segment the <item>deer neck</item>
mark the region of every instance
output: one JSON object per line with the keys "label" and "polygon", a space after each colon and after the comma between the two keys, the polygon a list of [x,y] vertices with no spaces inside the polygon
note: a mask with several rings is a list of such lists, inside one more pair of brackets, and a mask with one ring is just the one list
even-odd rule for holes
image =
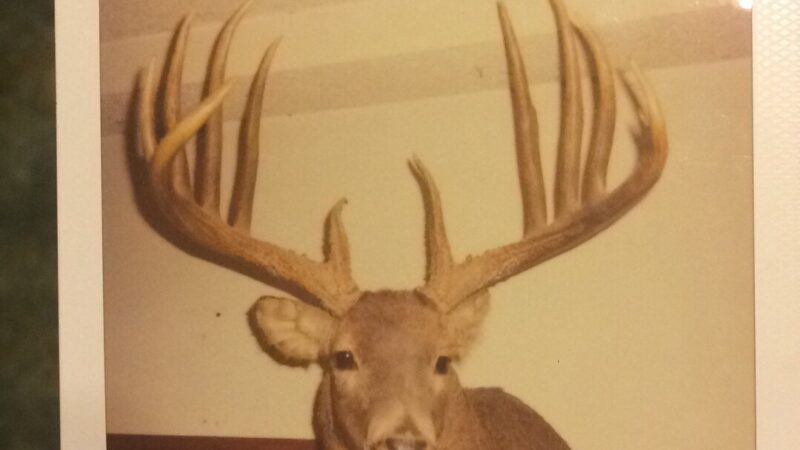
{"label": "deer neck", "polygon": [[445,408],[444,428],[436,448],[459,450],[489,450],[493,448],[487,432],[483,426],[477,413],[468,399],[466,392],[462,387],[452,392]]}

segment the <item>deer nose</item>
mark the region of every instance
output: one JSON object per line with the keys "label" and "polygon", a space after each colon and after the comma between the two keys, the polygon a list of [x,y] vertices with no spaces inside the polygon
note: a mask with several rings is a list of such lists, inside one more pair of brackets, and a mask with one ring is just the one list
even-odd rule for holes
{"label": "deer nose", "polygon": [[389,450],[426,450],[428,447],[427,441],[411,437],[391,437],[386,439],[386,445]]}

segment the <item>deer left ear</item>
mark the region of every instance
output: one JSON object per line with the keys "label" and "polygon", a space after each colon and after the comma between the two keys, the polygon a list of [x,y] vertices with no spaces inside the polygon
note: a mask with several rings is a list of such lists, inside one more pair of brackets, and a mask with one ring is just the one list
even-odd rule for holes
{"label": "deer left ear", "polygon": [[326,351],[338,321],[324,310],[293,299],[274,297],[261,297],[254,308],[256,322],[268,345],[278,351],[282,356],[291,361],[302,363],[309,363],[318,361],[320,355]]}
{"label": "deer left ear", "polygon": [[452,357],[457,358],[461,357],[475,340],[480,332],[480,327],[489,310],[489,302],[490,298],[488,290],[483,290],[463,301],[454,309],[447,314],[446,319],[447,338],[448,340],[447,347],[451,349]]}

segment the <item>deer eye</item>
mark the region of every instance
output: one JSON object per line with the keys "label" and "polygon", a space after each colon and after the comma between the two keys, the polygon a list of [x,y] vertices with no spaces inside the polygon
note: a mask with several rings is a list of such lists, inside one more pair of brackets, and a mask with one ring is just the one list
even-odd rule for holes
{"label": "deer eye", "polygon": [[441,356],[436,360],[435,371],[438,374],[443,375],[448,373],[451,360],[449,356]]}
{"label": "deer eye", "polygon": [[349,351],[339,351],[334,354],[334,367],[338,370],[355,370],[357,367],[353,353]]}

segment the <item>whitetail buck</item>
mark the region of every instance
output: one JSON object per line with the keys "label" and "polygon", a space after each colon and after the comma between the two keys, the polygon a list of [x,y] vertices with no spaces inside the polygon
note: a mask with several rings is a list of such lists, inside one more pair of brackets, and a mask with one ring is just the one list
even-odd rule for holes
{"label": "whitetail buck", "polygon": [[[635,67],[622,77],[637,109],[641,132],[637,164],[625,181],[610,191],[606,189],[606,175],[615,124],[614,76],[600,43],[590,31],[572,22],[560,0],[551,0],[556,20],[561,62],[561,125],[554,195],[554,217],[548,217],[539,152],[537,122],[519,49],[505,6],[498,4],[505,47],[516,137],[516,150],[524,216],[524,232],[520,240],[458,262],[453,260],[445,231],[439,195],[431,175],[419,160],[412,160],[410,166],[421,187],[425,213],[427,271],[425,284],[413,290],[361,292],[351,275],[348,243],[341,219],[343,200],[331,208],[326,225],[325,261],[316,261],[270,243],[255,239],[249,235],[259,144],[259,129],[265,80],[277,45],[270,45],[254,78],[242,122],[238,164],[228,220],[223,219],[219,211],[222,102],[231,86],[223,81],[226,55],[233,31],[243,15],[242,8],[227,22],[219,37],[210,63],[207,98],[194,110],[182,117],[179,111],[181,74],[189,23],[188,17],[179,28],[165,69],[162,111],[165,133],[156,136],[153,65],[141,77],[138,105],[139,154],[146,172],[148,198],[169,227],[164,233],[178,236],[190,251],[258,278],[303,300],[264,296],[253,309],[257,325],[269,345],[287,360],[319,363],[324,370],[315,405],[314,424],[319,441],[324,449],[446,449],[567,449],[567,444],[538,413],[500,389],[463,389],[450,363],[458,360],[475,335],[488,309],[488,288],[584,242],[612,224],[641,200],[658,179],[666,162],[667,146],[664,125],[655,97]],[[582,46],[593,81],[594,112],[587,160],[581,176],[581,135],[583,117],[578,56]],[[198,145],[194,181],[190,177],[184,146],[203,126],[205,135]]]}

